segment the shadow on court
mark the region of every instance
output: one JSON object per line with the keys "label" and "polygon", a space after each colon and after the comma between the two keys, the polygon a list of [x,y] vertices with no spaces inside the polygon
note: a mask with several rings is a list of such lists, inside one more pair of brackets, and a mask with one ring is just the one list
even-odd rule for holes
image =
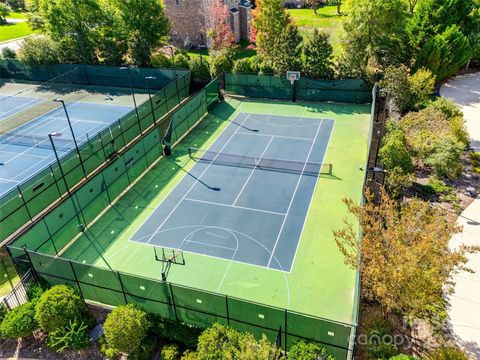
{"label": "shadow on court", "polygon": [[[63,257],[81,262],[92,264],[102,258],[106,266],[111,267],[103,255],[117,240],[126,229],[147,209],[155,198],[173,179],[180,172],[188,172],[185,167],[189,160],[188,153],[188,148],[194,145],[201,146],[208,141],[212,133],[225,123],[235,111],[235,107],[227,103],[223,102],[218,105],[173,149],[171,159],[163,158],[159,163],[146,173],[144,177],[133,186],[96,222],[91,226],[63,253]],[[99,213],[102,209],[96,209]]]}

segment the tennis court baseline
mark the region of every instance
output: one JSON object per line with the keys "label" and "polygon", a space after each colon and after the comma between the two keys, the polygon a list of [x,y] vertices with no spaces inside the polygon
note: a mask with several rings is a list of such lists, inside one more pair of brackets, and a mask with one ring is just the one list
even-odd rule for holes
{"label": "tennis court baseline", "polygon": [[245,113],[239,113],[207,151],[194,149],[190,152],[196,163],[180,182],[129,240],[156,246],[166,247],[218,258],[289,272],[291,271],[306,217],[319,175],[323,172],[325,155],[334,124],[334,120]]}
{"label": "tennis court baseline", "polygon": [[35,105],[46,100],[39,98],[26,97],[16,96],[10,96],[0,95],[0,122],[20,112],[30,108]]}

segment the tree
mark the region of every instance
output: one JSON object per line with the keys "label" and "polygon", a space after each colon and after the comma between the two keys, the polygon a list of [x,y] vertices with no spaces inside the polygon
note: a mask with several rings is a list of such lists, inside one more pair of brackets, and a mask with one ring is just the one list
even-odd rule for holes
{"label": "tree", "polygon": [[43,65],[60,63],[63,57],[62,56],[61,50],[57,43],[49,37],[45,35],[40,35],[40,36],[25,38],[19,51],[19,59],[27,64],[36,65]]}
{"label": "tree", "polygon": [[306,77],[324,79],[330,79],[333,75],[333,64],[332,57],[333,49],[329,42],[329,34],[318,31],[315,27],[312,37],[310,38],[304,43],[302,51],[302,71]]}
{"label": "tree", "polygon": [[11,7],[6,4],[2,3],[0,3],[0,24],[6,24],[7,22],[6,18],[12,10]]}
{"label": "tree", "polygon": [[76,62],[94,63],[97,61],[95,51],[99,42],[99,33],[105,24],[105,14],[101,5],[98,0],[36,0],[34,5],[28,5],[37,11],[37,15],[43,20],[38,23],[43,25],[42,30],[49,35],[60,47],[65,48],[64,52],[72,57],[69,60]]}
{"label": "tree", "polygon": [[125,27],[125,31],[128,35],[128,52],[130,59],[135,65],[142,66],[149,65],[152,51],[162,43],[166,39],[170,26],[164,10],[163,0],[115,0],[114,5],[118,10]]}
{"label": "tree", "polygon": [[289,15],[284,8],[282,0],[256,0],[256,9],[252,10],[251,40],[256,42],[257,52],[263,57],[269,60],[269,61],[273,59],[276,53],[275,48],[277,40],[291,22],[290,16]]}
{"label": "tree", "polygon": [[428,40],[428,42],[423,46],[418,55],[415,64],[417,68],[423,67],[427,68],[440,80],[455,74],[460,68],[468,62],[472,54],[472,50],[467,37],[462,33],[457,25],[452,25],[446,29],[443,33],[436,35]]}
{"label": "tree", "polygon": [[306,3],[306,4],[312,8],[313,8],[314,14],[317,14],[317,10],[319,7],[323,2],[322,0],[307,0]]}
{"label": "tree", "polygon": [[474,0],[418,0],[418,4],[415,12],[412,18],[407,25],[407,31],[411,45],[419,51],[428,41],[432,37],[443,32],[450,26],[455,25],[465,30],[469,30],[469,14],[477,7]]}
{"label": "tree", "polygon": [[418,2],[418,0],[408,0],[409,6],[409,10],[410,14],[413,14],[416,6]]}
{"label": "tree", "polygon": [[287,70],[300,70],[301,66],[302,37],[301,36],[296,25],[290,22],[274,41],[274,47],[272,51],[273,56],[269,59],[275,74],[280,76],[285,74]]}
{"label": "tree", "polygon": [[208,3],[204,7],[208,9],[206,18],[207,22],[207,35],[209,42],[209,48],[214,51],[217,51],[230,48],[235,42],[235,37],[231,27],[228,22],[230,16],[228,6],[221,0],[203,0]]}
{"label": "tree", "polygon": [[104,333],[106,342],[109,347],[115,351],[127,354],[131,354],[138,350],[141,346],[146,337],[149,324],[147,318],[147,314],[143,311],[134,307],[131,303],[127,305],[116,307],[107,317],[104,324]]}
{"label": "tree", "polygon": [[347,15],[343,20],[344,35],[342,39],[344,54],[341,60],[341,71],[344,75],[355,76],[365,75],[368,65],[383,68],[404,62],[408,57],[408,50],[405,45],[406,41],[405,27],[406,21],[406,3],[402,0],[348,0],[346,4],[347,8]]}
{"label": "tree", "polygon": [[480,249],[463,246],[453,251],[449,246],[450,237],[461,230],[456,224],[456,219],[452,217],[444,210],[417,199],[412,199],[400,206],[385,193],[381,194],[382,202],[378,205],[373,202],[373,195],[368,193],[367,201],[363,207],[356,204],[353,200],[343,199],[349,212],[362,226],[362,237],[359,243],[357,226],[346,219],[344,229],[334,231],[334,236],[339,249],[344,256],[345,263],[355,269],[362,268],[363,293],[367,301],[377,302],[387,313],[398,312],[404,315],[422,318],[428,318],[444,313],[446,307],[445,294],[452,294],[454,284],[451,276],[460,269],[467,270],[464,265],[467,261],[466,253]]}

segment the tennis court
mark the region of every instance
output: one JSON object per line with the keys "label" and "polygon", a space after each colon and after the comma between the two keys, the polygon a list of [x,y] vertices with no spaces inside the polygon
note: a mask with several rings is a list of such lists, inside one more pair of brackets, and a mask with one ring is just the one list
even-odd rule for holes
{"label": "tennis court", "polygon": [[[0,167],[1,171],[0,182],[0,196],[6,193],[26,179],[32,176],[55,161],[54,152],[48,137],[48,133],[61,133],[61,137],[54,137],[54,144],[59,156],[63,156],[75,147],[64,109],[60,107],[18,127],[13,131],[0,135]],[[68,102],[66,106],[78,145],[86,141],[89,136],[93,136],[131,110],[131,106],[114,105],[80,102]],[[18,97],[12,97],[10,101]],[[20,101],[24,101],[21,97]]]}
{"label": "tennis court", "polygon": [[17,114],[18,113],[28,109],[35,105],[40,103],[44,101],[44,99],[38,98],[27,97],[17,96],[8,96],[0,95],[0,122],[8,118]]}
{"label": "tennis court", "polygon": [[331,119],[320,119],[248,113],[239,113],[208,150],[190,149],[190,155],[196,164],[132,237],[133,241],[195,253],[289,272],[292,266],[308,210],[320,173],[331,174],[331,165],[323,163],[335,121]]}

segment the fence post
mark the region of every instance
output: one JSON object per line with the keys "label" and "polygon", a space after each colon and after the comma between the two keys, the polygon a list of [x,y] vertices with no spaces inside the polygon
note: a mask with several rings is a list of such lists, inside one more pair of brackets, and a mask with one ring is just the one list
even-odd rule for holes
{"label": "fence post", "polygon": [[168,283],[170,291],[171,300],[173,307],[176,321],[178,321],[177,310],[176,312],[176,307],[174,299],[172,287],[171,283]]}
{"label": "fence post", "polygon": [[26,210],[31,222],[33,221],[32,215],[31,214],[27,206],[27,204],[24,197],[22,192],[19,186],[17,184],[17,189],[19,193],[22,200],[24,206]]}
{"label": "fence post", "polygon": [[124,296],[124,298],[125,304],[129,304],[128,303],[124,287],[123,283],[121,279],[121,276],[119,271],[117,271],[117,276],[118,276],[122,291],[122,292]]}
{"label": "fence post", "polygon": [[229,310],[228,297],[229,296],[225,295],[226,306],[227,318],[227,323],[230,327],[230,319]]}
{"label": "fence post", "polygon": [[287,321],[288,315],[288,311],[289,310],[285,309],[285,317],[284,326],[285,340],[284,338],[285,343],[285,347],[284,349],[286,353],[287,351],[287,340],[288,326]]}
{"label": "fence post", "polygon": [[74,269],[73,264],[70,260],[67,260],[71,266],[72,272],[81,296],[82,296],[83,300],[85,300],[85,298],[82,290],[80,286],[80,283],[77,277],[76,273]]}
{"label": "fence post", "polygon": [[33,267],[33,262],[32,262],[29,254],[27,250],[26,246],[23,246],[23,248],[25,252],[29,262],[30,262],[30,268],[32,269],[32,273],[35,279],[38,281],[39,279],[38,275],[34,266]]}

